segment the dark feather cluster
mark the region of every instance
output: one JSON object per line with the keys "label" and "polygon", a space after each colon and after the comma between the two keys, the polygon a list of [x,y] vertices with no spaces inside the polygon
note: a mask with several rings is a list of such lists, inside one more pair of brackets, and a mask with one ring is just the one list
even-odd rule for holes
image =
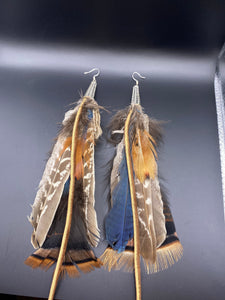
{"label": "dark feather cluster", "polygon": [[[75,249],[77,250],[82,249],[89,250],[91,249],[89,245],[88,241],[86,237],[86,227],[84,221],[84,211],[83,204],[84,200],[82,180],[78,180],[75,184],[75,189],[76,191],[73,203],[73,214],[71,227],[69,239],[67,249]],[[68,191],[65,187],[60,203],[58,207],[52,224],[50,228],[46,239],[42,247],[43,248],[60,248],[62,237],[64,230],[66,218],[68,199]]]}
{"label": "dark feather cluster", "polygon": [[[109,135],[109,140],[111,143],[118,144],[121,140],[124,134],[115,132],[124,129],[124,127],[129,111],[131,107],[129,106],[117,112],[113,117],[110,122],[108,127]],[[144,129],[143,119],[143,115],[144,115],[142,107],[138,105],[137,105],[133,107],[133,112],[131,117],[130,126],[130,136],[134,138],[135,134],[136,128],[143,129]],[[161,125],[163,124],[163,121],[159,121],[148,117],[149,119],[149,132],[156,142],[157,146],[159,146],[162,141],[163,137],[162,133],[162,129]]]}
{"label": "dark feather cluster", "polygon": [[123,136],[123,133],[113,133],[116,131],[122,130],[124,127],[127,117],[130,107],[125,107],[127,108],[118,111],[112,118],[107,128],[108,130],[108,141],[116,145],[116,144],[120,143],[121,140]]}

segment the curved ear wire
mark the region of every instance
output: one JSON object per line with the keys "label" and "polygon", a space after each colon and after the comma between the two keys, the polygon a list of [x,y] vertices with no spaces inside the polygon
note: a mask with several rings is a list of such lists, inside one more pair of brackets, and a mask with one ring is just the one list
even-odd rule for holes
{"label": "curved ear wire", "polygon": [[116,113],[109,125],[113,137],[113,133],[120,133],[122,137],[114,139],[117,146],[116,154],[114,158],[111,176],[111,208],[105,220],[105,224],[106,238],[108,242],[108,247],[100,258],[105,268],[109,270],[114,269],[123,269],[126,271],[135,271],[136,297],[137,300],[141,300],[141,282],[140,259],[143,259],[147,273],[154,272],[164,269],[171,265],[182,256],[182,246],[175,232],[175,228],[169,208],[168,203],[162,195],[159,183],[157,161],[157,148],[162,135],[159,122],[150,118],[144,113],[140,104],[140,96],[138,80],[134,76],[136,73],[139,77],[144,78],[139,73],[134,72],[132,76],[136,83],[133,89],[130,106]]}
{"label": "curved ear wire", "polygon": [[95,177],[94,154],[95,143],[101,134],[99,106],[94,99],[95,91],[97,85],[95,77],[100,73],[98,69],[98,73],[94,75],[91,83],[84,97],[80,100],[75,108],[66,113],[62,126],[51,155],[47,163],[32,209],[30,221],[34,229],[32,236],[32,244],[38,249],[35,253],[28,257],[25,263],[34,268],[40,267],[46,270],[56,262],[56,266],[53,277],[49,295],[49,300],[53,300],[59,276],[63,276],[67,274],[71,277],[79,276],[80,272],[89,272],[101,266],[100,262],[93,253],[92,248],[97,246],[99,239],[99,232],[96,213],[94,207]]}

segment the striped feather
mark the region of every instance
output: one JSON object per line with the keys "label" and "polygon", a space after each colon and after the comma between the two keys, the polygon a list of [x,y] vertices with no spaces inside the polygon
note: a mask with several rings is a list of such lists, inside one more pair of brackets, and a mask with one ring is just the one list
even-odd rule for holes
{"label": "striped feather", "polygon": [[152,200],[153,216],[156,238],[156,246],[157,248],[165,241],[167,232],[166,230],[165,221],[164,209],[164,205],[161,193],[158,177],[157,177],[153,180],[151,180],[151,194]]}
{"label": "striped feather", "polygon": [[98,243],[100,236],[98,227],[97,220],[96,212],[94,208],[95,202],[95,176],[94,153],[94,142],[95,134],[94,130],[95,130],[94,124],[95,123],[91,122],[87,131],[86,141],[84,149],[83,157],[84,165],[84,172],[83,183],[85,199],[84,200],[84,207],[85,219],[87,230],[87,234],[90,245],[96,247]]}
{"label": "striped feather", "polygon": [[59,204],[65,183],[68,178],[70,169],[70,154],[71,152],[68,146],[61,156],[60,155],[67,137],[61,136],[60,135],[54,147],[52,154],[48,161],[41,181],[39,187],[34,203],[32,207],[32,211],[31,215],[29,219],[34,229],[31,239],[32,245],[36,248],[40,247],[43,243],[46,237],[48,231],[54,218],[55,213]]}

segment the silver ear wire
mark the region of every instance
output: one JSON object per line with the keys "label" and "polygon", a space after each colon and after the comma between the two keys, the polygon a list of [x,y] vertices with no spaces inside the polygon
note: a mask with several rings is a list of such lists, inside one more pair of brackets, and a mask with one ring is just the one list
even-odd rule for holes
{"label": "silver ear wire", "polygon": [[94,98],[97,85],[96,77],[99,76],[100,72],[101,71],[97,68],[94,68],[89,71],[84,72],[84,74],[88,74],[94,72],[92,71],[97,71],[97,72],[94,76],[93,74],[93,79],[88,88],[84,96],[92,98]]}
{"label": "silver ear wire", "polygon": [[88,74],[91,73],[96,70],[97,72],[98,70],[97,74],[93,75],[93,79],[95,79],[98,75],[99,77],[100,71],[98,68],[94,68],[89,71],[84,72],[84,74]]}
{"label": "silver ear wire", "polygon": [[131,103],[132,105],[136,104],[140,105],[140,99],[139,84],[138,80],[133,76],[136,74],[141,78],[145,79],[145,77],[141,75],[137,72],[133,72],[132,77],[135,82],[136,82],[135,86],[133,86],[132,94]]}

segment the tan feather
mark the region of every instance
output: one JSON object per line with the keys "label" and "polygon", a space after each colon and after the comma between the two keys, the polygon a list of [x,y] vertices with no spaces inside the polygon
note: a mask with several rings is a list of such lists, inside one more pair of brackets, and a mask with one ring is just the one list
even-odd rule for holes
{"label": "tan feather", "polygon": [[165,217],[163,209],[164,206],[163,203],[160,189],[158,177],[156,175],[155,179],[151,179],[151,190],[150,188],[152,200],[153,218],[154,223],[156,238],[156,247],[158,248],[165,241],[166,237]]}
{"label": "tan feather", "polygon": [[[140,249],[142,257],[144,261],[147,273],[149,273],[151,267],[156,263],[157,257],[157,248],[162,244],[166,237],[165,217],[163,211],[163,206],[157,174],[157,166],[156,162],[157,154],[155,149],[156,143],[155,139],[149,133],[149,120],[148,116],[143,114],[143,130],[139,129],[136,130],[136,143],[138,144],[132,153],[134,153],[133,159],[134,169],[136,175],[135,184],[136,193],[138,209],[140,240]],[[139,161],[141,161],[143,170],[142,171],[140,166],[136,166],[135,159],[139,156]],[[139,146],[142,149],[138,149]]]}
{"label": "tan feather", "polygon": [[129,250],[125,250],[125,251],[119,253],[119,252],[112,249],[113,248],[108,247],[104,252],[100,258],[104,268],[108,270],[109,272],[112,270],[121,270],[121,269],[126,272],[133,272],[134,270],[134,252]]}
{"label": "tan feather", "polygon": [[134,140],[132,146],[132,152],[133,166],[136,177],[140,180],[141,183],[144,183],[144,180],[149,177],[154,179],[156,175],[156,169],[157,167],[156,162],[157,154],[154,147],[153,142],[154,140],[147,131],[143,131],[137,128]]}
{"label": "tan feather", "polygon": [[[68,131],[62,131],[59,135],[53,149],[50,157],[47,163],[41,180],[39,186],[34,202],[32,206],[32,211],[29,219],[34,229],[31,238],[31,242],[35,249],[42,246],[52,222],[60,200],[63,190],[64,185],[69,176],[70,166],[70,149],[67,138],[71,135],[72,130]],[[66,112],[64,119],[62,123],[64,127],[68,126],[74,119],[78,109],[76,106],[73,110]]]}
{"label": "tan feather", "polygon": [[183,248],[179,240],[165,246],[163,246],[157,249],[156,256],[156,260],[154,264],[149,264],[146,268],[148,273],[152,273],[159,272],[159,271],[164,270],[171,266],[182,258],[183,254]]}
{"label": "tan feather", "polygon": [[53,150],[52,156],[50,158],[47,164],[42,180],[40,184],[40,188],[36,196],[35,201],[32,207],[32,211],[31,215],[29,219],[34,228],[34,231],[31,238],[31,241],[35,249],[36,248],[42,246],[52,222],[60,200],[63,191],[64,185],[69,176],[70,164],[70,147],[67,148],[61,156],[60,155],[65,139],[60,137],[57,142]]}
{"label": "tan feather", "polygon": [[[97,246],[100,236],[98,227],[97,220],[96,212],[94,208],[95,202],[95,171],[94,156],[94,152],[95,134],[99,129],[95,128],[95,120],[92,121],[87,131],[87,135],[84,150],[83,156],[84,164],[84,168],[83,187],[85,196],[84,205],[84,209],[85,219],[87,231],[87,236],[90,244],[95,247]],[[99,126],[99,124],[96,125]]]}
{"label": "tan feather", "polygon": [[152,266],[156,263],[157,255],[157,248],[162,244],[166,237],[165,218],[163,211],[163,204],[157,177],[154,180],[146,179],[143,185],[136,177],[135,183],[136,195],[137,199],[138,211],[139,222],[140,242],[140,252],[144,261],[147,273],[149,273]]}
{"label": "tan feather", "polygon": [[150,180],[147,178],[143,184],[140,182],[138,178],[135,178],[135,187],[137,203],[138,211],[139,230],[140,246],[140,253],[144,260],[145,261],[149,261],[150,263],[154,263],[156,259],[156,239],[155,228],[153,218],[153,213],[151,193],[150,186]]}

